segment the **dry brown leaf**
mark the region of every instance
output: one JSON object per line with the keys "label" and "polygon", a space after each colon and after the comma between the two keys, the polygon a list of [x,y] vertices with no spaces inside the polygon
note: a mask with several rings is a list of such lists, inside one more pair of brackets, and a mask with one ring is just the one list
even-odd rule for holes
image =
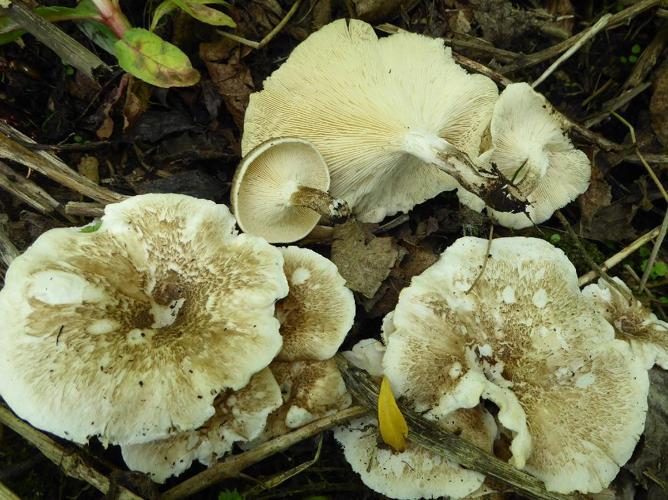
{"label": "dry brown leaf", "polygon": [[100,180],[99,169],[99,162],[97,158],[93,156],[88,155],[84,155],[80,160],[77,166],[79,173],[93,182],[99,184]]}
{"label": "dry brown leaf", "polygon": [[346,281],[349,288],[360,293],[368,298],[372,298],[376,293],[401,255],[402,250],[392,237],[375,237],[366,226],[356,221],[349,221],[344,224],[336,227],[334,231],[331,254],[332,260],[337,266],[340,273]]}
{"label": "dry brown leaf", "polygon": [[652,125],[657,138],[663,146],[668,146],[668,63],[664,63],[655,73],[654,90],[650,104],[650,109]]}
{"label": "dry brown leaf", "polygon": [[130,76],[129,80],[123,112],[124,121],[123,130],[125,130],[132,127],[140,116],[148,109],[150,96],[154,87],[142,81]]}
{"label": "dry brown leaf", "polygon": [[254,90],[254,84],[250,70],[241,61],[243,49],[225,39],[217,44],[200,44],[200,55],[204,61],[211,78],[221,96],[226,107],[238,128],[242,131],[245,111],[249,101],[249,96]]}
{"label": "dry brown leaf", "polygon": [[592,166],[590,186],[585,193],[578,198],[578,202],[580,206],[582,215],[582,224],[589,228],[595,215],[601,209],[610,205],[612,201],[611,187],[605,179],[605,176],[598,166],[596,162],[592,162]]}
{"label": "dry brown leaf", "polygon": [[408,10],[417,3],[417,0],[352,0],[357,16],[361,19],[368,22],[374,23],[388,20],[400,14],[403,9]]}

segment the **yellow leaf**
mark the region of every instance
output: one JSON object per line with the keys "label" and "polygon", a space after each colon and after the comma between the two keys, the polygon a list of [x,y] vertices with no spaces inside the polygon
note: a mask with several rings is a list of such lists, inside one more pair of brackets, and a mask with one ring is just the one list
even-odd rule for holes
{"label": "yellow leaf", "polygon": [[394,450],[400,452],[406,450],[406,440],[408,433],[408,426],[397,404],[392,392],[389,381],[384,375],[381,384],[378,405],[378,415],[380,435],[384,442]]}

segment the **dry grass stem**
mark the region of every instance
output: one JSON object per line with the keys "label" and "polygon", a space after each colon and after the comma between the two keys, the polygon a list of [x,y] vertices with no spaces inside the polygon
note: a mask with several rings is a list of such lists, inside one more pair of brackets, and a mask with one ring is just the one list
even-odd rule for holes
{"label": "dry grass stem", "polygon": [[638,293],[642,293],[648,280],[655,263],[658,256],[658,253],[665,238],[668,230],[668,210],[667,210],[660,228],[659,233],[655,241],[645,269],[639,284]]}

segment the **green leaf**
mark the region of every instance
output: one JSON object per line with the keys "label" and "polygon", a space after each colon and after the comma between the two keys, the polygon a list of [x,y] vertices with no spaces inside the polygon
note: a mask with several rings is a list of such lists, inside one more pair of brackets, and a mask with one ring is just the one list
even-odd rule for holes
{"label": "green leaf", "polygon": [[125,32],[123,38],[117,41],[114,46],[114,51],[120,66],[127,72],[150,84],[163,88],[189,86],[193,85],[199,81],[200,76],[198,71],[193,68],[186,54],[177,47],[163,40],[155,34],[147,30],[139,28],[131,28]]}
{"label": "green leaf", "polygon": [[634,44],[631,49],[632,54],[639,54],[641,51],[641,46],[638,44]]}
{"label": "green leaf", "polygon": [[98,219],[87,225],[81,228],[80,227],[80,232],[83,233],[92,233],[97,231],[102,225],[102,220]]}
{"label": "green leaf", "polygon": [[84,21],[77,24],[78,28],[93,42],[111,55],[115,55],[115,44],[119,39],[108,26],[102,23],[94,21]]}
{"label": "green leaf", "polygon": [[153,17],[150,28],[150,31],[154,31],[162,17],[172,12],[177,7],[172,0],[164,0],[154,11]]}
{"label": "green leaf", "polygon": [[665,277],[668,272],[668,265],[667,263],[662,261],[657,261],[659,262],[656,262],[652,270],[652,274],[655,278],[658,277]]}
{"label": "green leaf", "polygon": [[554,245],[555,245],[561,241],[561,237],[560,234],[556,233],[555,233],[550,236],[549,241]]}
{"label": "green leaf", "polygon": [[244,500],[244,498],[242,494],[240,494],[236,489],[234,490],[225,490],[219,493],[218,500]]}
{"label": "green leaf", "polygon": [[218,10],[209,7],[206,5],[221,5],[226,6],[230,4],[222,0],[170,0],[177,6],[194,18],[202,22],[215,26],[221,26],[236,27],[236,24],[231,17]]}

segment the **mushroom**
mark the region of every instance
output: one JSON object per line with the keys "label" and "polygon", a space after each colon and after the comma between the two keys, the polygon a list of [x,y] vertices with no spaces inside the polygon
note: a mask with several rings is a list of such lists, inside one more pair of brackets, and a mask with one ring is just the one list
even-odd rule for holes
{"label": "mushroom", "polygon": [[591,298],[594,304],[614,327],[617,337],[628,342],[636,355],[644,360],[646,368],[650,369],[655,363],[664,369],[668,369],[668,323],[660,320],[638,300],[633,297],[632,292],[621,279],[614,277],[614,281],[620,288],[628,293],[627,297],[617,289],[613,287],[603,279],[584,288],[582,292],[584,296]]}
{"label": "mushroom", "polygon": [[[548,220],[556,210],[564,206],[586,191],[589,185],[591,170],[590,163],[585,153],[575,148],[566,134],[565,126],[546,99],[525,83],[508,84],[495,104],[490,126],[491,148],[478,158],[481,163],[489,162],[511,181],[528,203],[526,214],[497,211],[488,206],[487,211],[496,222],[505,227],[520,229]],[[461,203],[480,212],[486,204],[481,198],[461,188],[458,193]]]}
{"label": "mushroom", "polygon": [[18,415],[39,428],[81,444],[98,435],[104,443],[135,444],[159,439],[180,431],[197,428],[214,414],[214,399],[226,389],[240,390],[253,375],[267,366],[282,347],[278,321],[274,316],[274,303],[288,292],[281,253],[261,238],[236,234],[234,219],[225,205],[174,194],[147,194],[107,206],[99,226],[49,230],[10,265],[0,297],[0,317],[4,318],[0,335],[0,394]]}
{"label": "mushroom", "polygon": [[359,219],[366,222],[378,222],[386,216],[412,209],[415,205],[460,185],[467,187],[498,208],[507,210],[518,205],[505,193],[511,186],[495,172],[478,170],[473,161],[479,155],[481,138],[490,121],[493,105],[498,96],[496,85],[486,76],[469,74],[454,62],[449,48],[444,48],[443,41],[404,31],[379,40],[371,25],[352,19],[348,21],[341,19],[331,23],[312,34],[293,51],[287,61],[266,80],[262,91],[251,95],[245,117],[242,150],[245,155],[258,145],[274,137],[297,136],[310,140],[321,153],[329,168],[331,179],[330,193],[335,197],[345,199]]}
{"label": "mushroom", "polygon": [[[353,421],[346,425],[337,427],[334,432],[335,439],[342,445],[346,459],[354,471],[359,474],[365,485],[377,492],[391,498],[402,499],[437,498],[441,497],[456,498],[463,498],[473,493],[480,488],[485,478],[482,474],[462,468],[457,464],[429,451],[410,441],[410,433],[406,451],[395,452],[381,442],[379,434],[377,420],[373,417],[367,416]],[[479,408],[459,410],[438,421],[439,425],[450,432],[455,432],[468,441],[491,453],[496,431],[495,421],[485,409]]]}
{"label": "mushroom", "polygon": [[353,324],[355,313],[355,304],[352,292],[345,286],[345,282],[332,262],[312,250],[292,246],[280,249],[284,260],[284,272],[288,280],[289,289],[288,296],[276,303],[276,315],[281,325],[280,330],[283,340],[283,347],[276,359],[282,361],[305,360],[323,360],[331,358],[337,351]]}
{"label": "mushroom", "polygon": [[123,459],[131,470],[143,472],[149,474],[152,480],[162,483],[170,476],[178,476],[190,467],[196,459],[208,467],[232,449],[234,443],[242,443],[255,439],[263,431],[269,414],[280,406],[282,402],[281,391],[270,369],[266,368],[252,377],[248,385],[238,391],[229,391],[218,396],[215,404],[216,414],[198,429],[182,432],[164,439],[141,444],[123,445],[122,450]]}
{"label": "mushroom", "polygon": [[235,173],[231,190],[231,204],[239,227],[245,232],[263,237],[271,243],[290,243],[305,237],[315,227],[322,216],[337,219],[349,216],[349,208],[344,201],[332,198],[327,192],[330,182],[328,167],[318,150],[306,140],[294,138],[278,138],[264,142],[245,154]]}
{"label": "mushroom", "polygon": [[598,492],[607,486],[630,456],[643,430],[647,407],[648,377],[642,361],[634,357],[627,343],[615,339],[613,328],[578,288],[576,271],[563,253],[543,240],[528,238],[504,238],[492,240],[488,252],[488,240],[466,237],[452,244],[435,264],[413,279],[411,285],[402,291],[396,308],[386,326],[387,349],[383,361],[384,372],[397,393],[430,418],[448,417],[455,410],[477,406],[482,397],[499,406],[498,421],[513,434],[511,463],[532,473],[545,482],[547,490],[559,492]]}
{"label": "mushroom", "polygon": [[279,384],[283,399],[283,404],[269,416],[264,434],[253,445],[303,426],[313,421],[327,416],[349,407],[352,403],[352,399],[346,388],[344,381],[333,359],[322,361],[305,361],[283,362],[276,361],[271,364],[270,368]]}

